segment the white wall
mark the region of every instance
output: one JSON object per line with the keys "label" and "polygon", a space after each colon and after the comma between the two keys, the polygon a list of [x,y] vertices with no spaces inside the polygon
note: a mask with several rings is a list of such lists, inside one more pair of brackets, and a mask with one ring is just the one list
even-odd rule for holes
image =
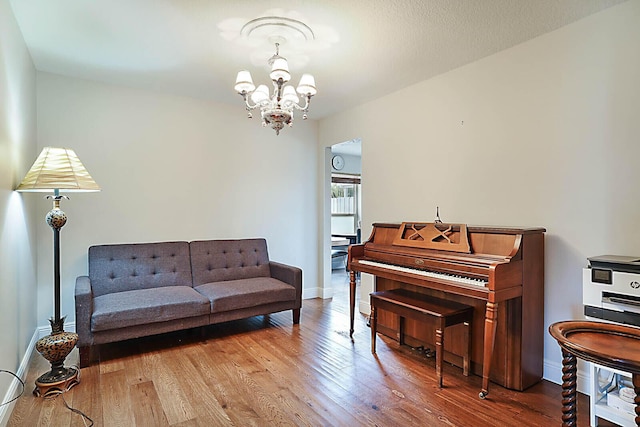
{"label": "white wall", "polygon": [[[13,191],[36,158],[36,72],[7,0],[0,0],[0,322],[2,326],[0,352],[0,369],[23,375],[28,361],[25,356],[36,327],[36,245],[34,209],[34,201],[30,197]],[[20,389],[10,375],[5,373],[0,376],[0,402],[5,402],[16,396]],[[0,425],[6,425],[12,406],[0,407]]]}
{"label": "white wall", "polygon": [[[357,135],[362,137],[363,238],[368,237],[373,221],[434,220],[437,205],[444,221],[464,223],[546,227],[545,286],[545,326],[560,320],[582,318],[582,294],[581,271],[590,256],[609,253],[640,255],[640,208],[638,159],[640,155],[640,48],[640,1],[632,0],[520,45],[320,122],[320,142],[323,148]],[[561,357],[558,345],[545,331],[545,377],[558,381]],[[361,295],[366,296],[372,282],[364,280]],[[384,109],[385,121],[373,119]],[[366,301],[361,301],[361,309],[367,309]]]}
{"label": "white wall", "polygon": [[[199,100],[95,83],[38,72],[38,145],[66,146],[74,149],[87,169],[103,190],[98,193],[75,194],[61,204],[69,219],[61,234],[62,258],[62,313],[74,318],[74,282],[78,275],[87,274],[87,248],[93,244],[227,238],[263,237],[267,239],[271,259],[298,266],[303,269],[303,283],[305,294],[317,288],[317,176],[315,172],[317,135],[317,122],[300,121],[277,136],[273,130],[263,128],[258,119],[248,121],[239,97],[237,108]],[[43,221],[38,239],[39,277],[46,278],[52,269],[50,232]],[[52,306],[48,281],[40,279],[38,285],[38,321],[43,322],[51,314]]]}

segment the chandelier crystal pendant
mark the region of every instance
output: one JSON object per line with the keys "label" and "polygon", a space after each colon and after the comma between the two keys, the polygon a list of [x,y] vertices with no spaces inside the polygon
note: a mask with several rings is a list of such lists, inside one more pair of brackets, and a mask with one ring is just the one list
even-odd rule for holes
{"label": "chandelier crystal pendant", "polygon": [[[267,86],[263,84],[255,88],[250,72],[246,70],[238,72],[234,89],[243,97],[248,113],[248,118],[252,118],[252,110],[260,108],[263,126],[270,125],[275,131],[278,136],[285,124],[291,127],[293,123],[294,109],[301,110],[303,114],[302,119],[306,120],[311,97],[317,93],[314,77],[310,74],[303,74],[296,89],[287,84],[291,78],[286,58],[279,55],[279,43],[275,43],[276,53],[267,61],[271,68],[270,77],[273,82],[274,90],[271,96]],[[297,94],[305,98],[304,106],[299,105],[299,98]]]}

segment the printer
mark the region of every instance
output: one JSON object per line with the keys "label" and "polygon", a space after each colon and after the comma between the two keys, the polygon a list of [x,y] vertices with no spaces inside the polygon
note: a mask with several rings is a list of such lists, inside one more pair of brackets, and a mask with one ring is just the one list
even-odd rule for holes
{"label": "printer", "polygon": [[583,269],[583,296],[584,314],[589,318],[597,319],[615,323],[630,325],[640,327],[640,257],[635,257],[607,255],[588,258],[589,266]]}

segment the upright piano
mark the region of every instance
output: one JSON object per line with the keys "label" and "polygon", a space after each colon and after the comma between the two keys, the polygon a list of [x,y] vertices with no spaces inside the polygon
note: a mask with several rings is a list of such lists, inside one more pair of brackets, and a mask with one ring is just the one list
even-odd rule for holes
{"label": "upright piano", "polygon": [[[544,297],[544,228],[525,228],[486,226],[469,226],[462,224],[404,222],[400,223],[375,223],[370,237],[365,243],[349,246],[348,267],[350,274],[350,333],[353,337],[356,281],[356,272],[368,273],[375,276],[375,290],[379,291],[402,288],[428,295],[456,301],[473,306],[471,369],[483,377],[480,398],[486,398],[490,380],[504,387],[521,391],[540,381],[543,373]],[[404,324],[405,342],[414,346],[434,344],[434,329],[424,323],[408,320]],[[462,350],[462,329],[454,325],[445,331],[445,360],[460,365]],[[399,320],[396,315],[380,310],[378,316],[378,331],[395,339],[399,336]]]}

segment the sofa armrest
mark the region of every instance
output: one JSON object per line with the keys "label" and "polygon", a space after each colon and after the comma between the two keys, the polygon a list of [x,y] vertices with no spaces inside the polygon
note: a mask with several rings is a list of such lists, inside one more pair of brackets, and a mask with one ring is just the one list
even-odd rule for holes
{"label": "sofa armrest", "polygon": [[75,293],[75,315],[76,332],[79,336],[78,341],[78,347],[89,346],[92,344],[91,324],[91,318],[93,311],[93,294],[90,280],[88,276],[80,276],[76,278]]}
{"label": "sofa armrest", "polygon": [[299,268],[272,261],[269,262],[271,277],[279,280],[292,286],[296,289],[296,307],[301,308],[302,284],[302,270]]}

